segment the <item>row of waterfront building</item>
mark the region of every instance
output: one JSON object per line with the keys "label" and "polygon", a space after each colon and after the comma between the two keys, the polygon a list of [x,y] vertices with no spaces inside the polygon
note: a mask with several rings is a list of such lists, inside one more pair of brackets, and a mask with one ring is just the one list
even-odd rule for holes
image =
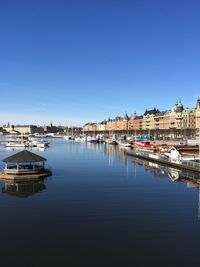
{"label": "row of waterfront building", "polygon": [[113,119],[109,119],[98,123],[86,123],[83,127],[73,127],[55,126],[51,124],[42,126],[30,125],[10,125],[9,123],[0,128],[0,132],[4,134],[33,134],[37,133],[42,134],[48,133],[63,134],[74,134],[78,135],[82,133],[87,134],[110,133],[118,133],[139,135],[142,134],[152,135],[157,138],[161,137],[180,138],[186,137],[191,138],[196,137],[196,135],[200,133],[200,98],[198,98],[196,104],[195,108],[184,108],[183,104],[179,101],[177,101],[173,108],[162,112],[155,108],[151,110],[146,110],[143,115],[137,115],[135,111],[130,117],[126,114],[123,117],[119,116]]}
{"label": "row of waterfront building", "polygon": [[4,126],[0,127],[0,132],[3,134],[10,134],[14,135],[23,134],[58,134],[75,133],[79,133],[79,135],[82,131],[82,127],[70,127],[60,126],[56,126],[51,123],[48,125],[41,126],[33,125],[10,125],[10,123],[6,124],[8,125],[2,125]]}
{"label": "row of waterfront building", "polygon": [[143,115],[139,116],[135,112],[129,117],[126,113],[124,117],[117,117],[113,119],[109,119],[98,123],[86,123],[83,127],[84,133],[91,132],[115,132],[124,133],[147,134],[157,135],[157,137],[161,136],[178,137],[183,137],[184,135],[190,137],[195,137],[199,130],[200,126],[200,98],[198,98],[195,108],[185,108],[181,102],[182,101],[177,101],[174,107],[169,110],[162,112],[155,108],[151,110],[146,110]]}
{"label": "row of waterfront building", "polygon": [[34,125],[11,125],[9,122],[7,125],[3,125],[2,130],[2,132],[6,134],[6,133],[15,135],[16,134],[32,134],[39,133],[37,134],[52,133],[56,133],[62,131],[64,130],[60,128],[62,127],[53,126],[51,122],[49,125],[40,126]]}

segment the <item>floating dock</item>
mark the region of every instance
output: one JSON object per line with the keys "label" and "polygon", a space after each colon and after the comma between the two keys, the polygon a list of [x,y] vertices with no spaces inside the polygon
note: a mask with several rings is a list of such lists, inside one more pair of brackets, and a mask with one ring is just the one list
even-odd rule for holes
{"label": "floating dock", "polygon": [[4,159],[3,158],[3,162],[5,162],[5,167],[1,173],[0,171],[0,179],[4,180],[21,181],[28,181],[41,179],[47,176],[51,176],[52,174],[51,170],[45,168],[45,163],[46,159],[42,157],[27,150],[23,150],[15,154]]}
{"label": "floating dock", "polygon": [[149,152],[136,150],[130,150],[132,149],[126,151],[126,153],[127,155],[135,157],[158,163],[158,164],[165,165],[171,167],[177,168],[177,169],[189,171],[193,172],[200,173],[200,163],[196,162],[188,161],[183,161],[179,160],[171,159],[167,156],[156,153]]}
{"label": "floating dock", "polygon": [[3,172],[5,171],[0,172],[0,180],[15,181],[32,181],[39,180],[48,176],[51,176],[52,174],[53,173],[49,170],[47,169],[42,173],[31,174],[20,175],[14,174],[16,175],[11,174],[7,174]]}

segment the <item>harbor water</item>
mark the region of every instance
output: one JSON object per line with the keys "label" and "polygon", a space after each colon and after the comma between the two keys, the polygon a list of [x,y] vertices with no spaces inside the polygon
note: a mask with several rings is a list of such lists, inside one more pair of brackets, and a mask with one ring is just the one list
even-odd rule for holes
{"label": "harbor water", "polygon": [[[200,266],[199,250],[200,236],[200,222],[199,177],[189,173],[184,173],[178,170],[161,166],[126,156],[125,151],[116,146],[102,144],[78,143],[60,138],[56,139],[52,138],[50,147],[44,151],[31,150],[35,153],[47,158],[47,165],[51,166],[53,175],[39,182],[31,182],[23,184],[13,184],[0,181],[0,210],[1,214],[0,225],[1,233],[0,244],[1,266],[123,266]],[[0,160],[20,150],[6,150],[2,144],[0,148]]]}

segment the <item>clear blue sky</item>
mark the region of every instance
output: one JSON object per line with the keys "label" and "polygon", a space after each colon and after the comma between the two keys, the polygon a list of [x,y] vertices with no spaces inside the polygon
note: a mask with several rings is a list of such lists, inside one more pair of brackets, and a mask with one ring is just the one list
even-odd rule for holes
{"label": "clear blue sky", "polygon": [[52,122],[56,124],[73,124],[79,125],[88,121],[98,121],[118,115],[123,115],[126,110],[129,114],[136,110],[140,115],[146,108],[151,109],[155,106],[161,110],[169,109],[180,98],[185,106],[193,107],[200,92],[200,1],[185,0],[154,1],[148,0],[55,0],[40,0],[10,1],[1,1],[0,13],[0,124],[8,122],[15,123],[29,123],[40,124]]}

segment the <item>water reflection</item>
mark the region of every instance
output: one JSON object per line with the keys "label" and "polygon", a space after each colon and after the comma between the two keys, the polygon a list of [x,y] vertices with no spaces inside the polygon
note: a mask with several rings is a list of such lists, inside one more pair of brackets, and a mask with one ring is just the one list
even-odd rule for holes
{"label": "water reflection", "polygon": [[147,171],[151,171],[149,172],[153,173],[154,177],[168,177],[173,181],[183,182],[187,183],[188,188],[189,187],[199,187],[200,185],[200,174],[184,171],[177,169],[165,166],[162,166],[156,163],[147,161],[140,159],[127,156],[126,151],[125,149],[118,146],[108,145],[103,145],[105,146],[92,144],[91,149],[92,149],[99,152],[104,152],[104,154],[108,154],[108,157],[109,165],[112,165],[114,158],[119,158],[123,159],[126,166],[127,174],[128,176],[129,174],[129,162],[130,160],[133,166],[134,164],[135,175],[136,177],[137,167],[137,166],[141,166]]}
{"label": "water reflection", "polygon": [[89,148],[96,151],[97,152],[102,152],[106,155],[107,153],[108,157],[108,165],[112,167],[114,159],[119,158],[120,158],[124,161],[126,168],[126,177],[130,176],[129,175],[130,162],[132,163],[131,164],[134,168],[134,174],[135,178],[137,175],[137,171],[138,167],[142,167],[146,171],[152,173],[155,178],[164,178],[168,177],[170,178],[172,182],[177,182],[184,183],[186,184],[188,189],[191,188],[196,188],[198,191],[198,219],[200,222],[200,174],[192,172],[189,172],[182,170],[160,165],[156,163],[147,161],[142,159],[134,158],[127,156],[126,151],[127,150],[118,146],[109,145],[105,145],[89,144]]}
{"label": "water reflection", "polygon": [[[197,203],[199,186],[198,179],[194,174],[185,173],[172,169],[163,167],[153,163],[139,160],[126,156],[124,149],[110,145],[104,145],[67,142],[63,140],[55,140],[52,146],[44,152],[41,152],[55,170],[51,179],[47,178],[44,182],[47,186],[31,182],[32,187],[27,189],[25,184],[16,184],[0,182],[3,189],[0,195],[0,207],[1,213],[0,228],[6,230],[1,232],[1,252],[4,256],[1,260],[1,266],[19,266],[22,261],[20,255],[23,250],[23,263],[32,261],[32,266],[149,266],[199,266],[200,262],[198,255],[198,246],[200,238],[199,224],[197,220]],[[0,158],[8,156],[8,152],[4,150]],[[32,257],[33,251],[37,257]],[[9,256],[12,250],[12,257]],[[11,197],[13,195],[18,198]]]}
{"label": "water reflection", "polygon": [[177,181],[178,182],[183,182],[187,183],[187,186],[190,187],[199,187],[200,185],[200,174],[184,171],[177,169],[165,166],[162,166],[156,163],[150,162],[136,158],[131,161],[134,166],[142,166],[144,169],[153,173],[154,177],[169,177],[173,182]]}
{"label": "water reflection", "polygon": [[123,158],[127,158],[127,156],[125,152],[126,151],[125,149],[118,146],[105,144],[98,144],[90,143],[86,143],[87,150],[88,149],[97,152],[98,152],[106,154],[111,157]]}
{"label": "water reflection", "polygon": [[8,181],[10,182],[5,182],[4,186],[2,188],[2,193],[5,193],[9,195],[17,197],[26,198],[42,191],[46,189],[46,186],[43,179],[39,181],[20,182],[14,182]]}
{"label": "water reflection", "polygon": [[149,172],[153,173],[154,177],[168,177],[174,182],[181,182],[186,183],[188,189],[189,188],[196,188],[198,191],[198,220],[200,220],[200,174],[191,172],[184,171],[177,169],[169,167],[159,165],[156,163],[146,161],[141,159],[136,158],[131,161],[135,168],[136,170],[136,166],[141,166],[147,171],[151,171]]}

